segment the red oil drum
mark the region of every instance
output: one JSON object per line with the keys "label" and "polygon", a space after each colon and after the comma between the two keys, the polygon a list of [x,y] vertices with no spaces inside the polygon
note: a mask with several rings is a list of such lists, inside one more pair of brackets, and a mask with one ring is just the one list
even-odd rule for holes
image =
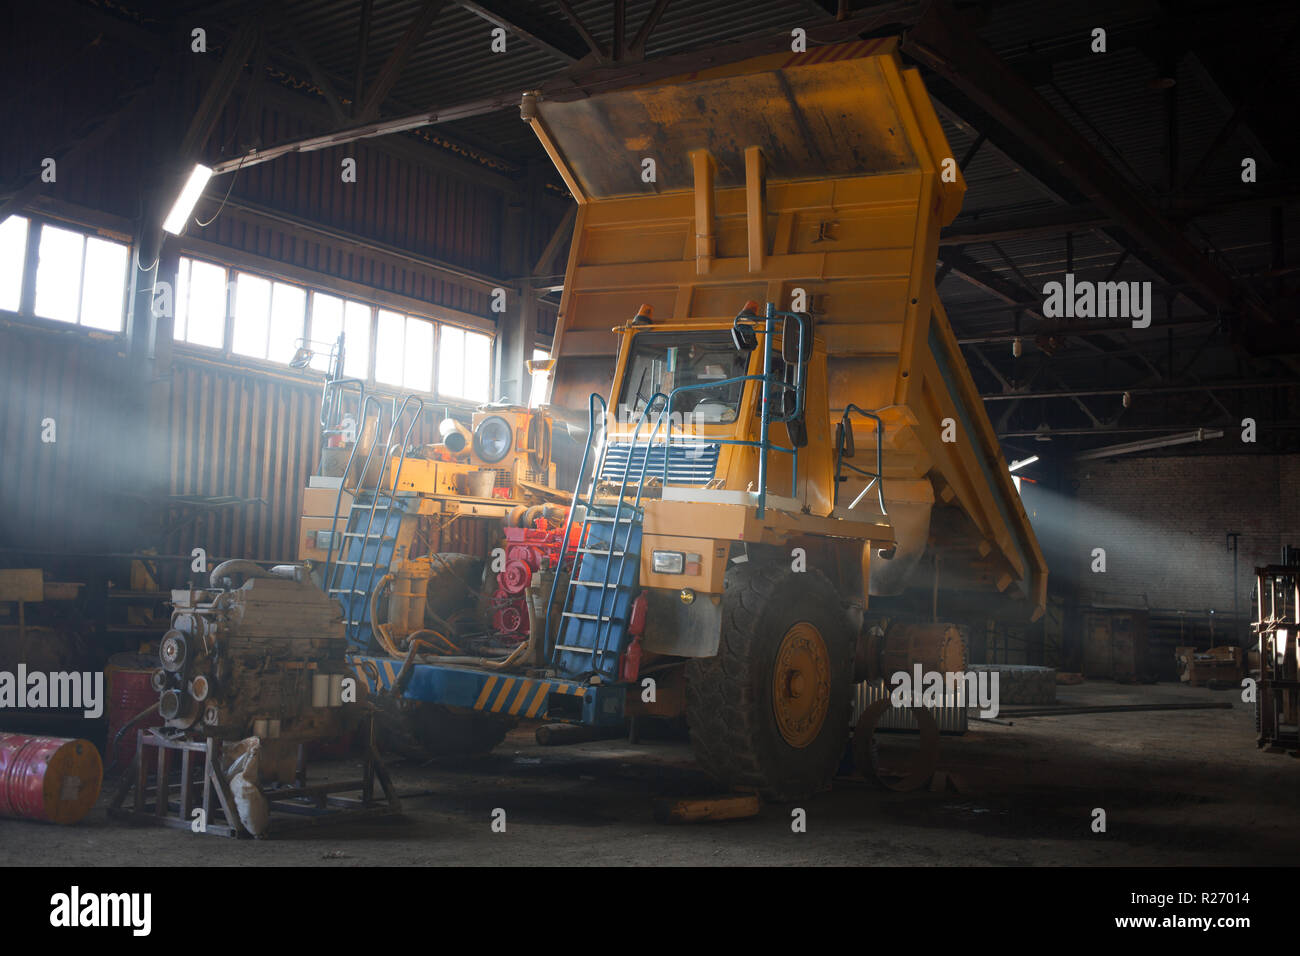
{"label": "red oil drum", "polygon": [[98,799],[103,773],[101,758],[95,747],[87,740],[0,733],[0,815],[72,825],[82,819]]}
{"label": "red oil drum", "polygon": [[[110,754],[110,765],[115,772],[125,772],[130,766],[136,750],[137,731],[163,725],[163,718],[155,712],[141,719],[127,730],[115,746],[114,739],[125,724],[159,700],[158,692],[151,687],[151,676],[158,667],[158,659],[144,654],[123,653],[112,655],[105,669],[106,680],[108,687],[108,725],[105,752]],[[156,767],[156,753],[150,749],[146,754],[148,772]]]}

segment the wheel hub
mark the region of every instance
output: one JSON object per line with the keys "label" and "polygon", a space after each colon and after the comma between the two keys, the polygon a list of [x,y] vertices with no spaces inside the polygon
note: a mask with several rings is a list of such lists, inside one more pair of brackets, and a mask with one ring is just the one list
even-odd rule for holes
{"label": "wheel hub", "polygon": [[816,627],[809,622],[798,622],[787,631],[778,647],[773,682],[773,707],[777,725],[784,740],[792,747],[803,748],[811,744],[818,736],[825,721],[830,697],[830,661],[824,640]]}

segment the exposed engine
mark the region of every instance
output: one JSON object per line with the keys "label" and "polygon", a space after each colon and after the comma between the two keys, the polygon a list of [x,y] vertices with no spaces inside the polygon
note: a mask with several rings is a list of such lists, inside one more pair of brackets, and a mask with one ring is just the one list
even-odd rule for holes
{"label": "exposed engine", "polygon": [[[302,740],[337,736],[347,730],[359,708],[345,703],[344,682],[351,675],[344,661],[346,646],[340,606],[318,589],[299,565],[285,565],[268,571],[246,561],[228,561],[212,570],[212,589],[174,590],[171,627],[160,644],[161,669],[154,674],[154,687],[160,694],[160,713],[167,727],[225,739],[241,739],[248,736]],[[230,577],[243,578],[241,587],[233,587]]]}

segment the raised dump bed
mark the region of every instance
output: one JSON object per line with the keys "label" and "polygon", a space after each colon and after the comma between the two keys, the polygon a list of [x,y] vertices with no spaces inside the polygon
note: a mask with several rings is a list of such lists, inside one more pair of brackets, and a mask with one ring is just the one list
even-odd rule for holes
{"label": "raised dump bed", "polygon": [[[585,415],[589,393],[608,394],[621,339],[610,331],[650,305],[655,329],[728,323],[746,301],[777,303],[778,309],[809,313],[826,359],[824,398],[827,421],[836,422],[849,405],[873,412],[883,421],[883,493],[895,544],[871,557],[870,594],[891,595],[932,584],[919,559],[931,546],[941,561],[942,587],[1020,597],[1034,620],[1044,611],[1045,562],[934,286],[939,230],[958,213],[966,187],[917,71],[902,68],[894,39],[876,39],[769,56],[635,88],[571,98],[524,96],[524,111],[579,204],[553,353],[557,358],[551,403]],[[805,499],[810,518],[841,516],[869,479],[851,472],[824,509]],[[877,433],[871,419],[853,418],[857,460],[874,461]],[[872,508],[874,491],[855,507]]]}

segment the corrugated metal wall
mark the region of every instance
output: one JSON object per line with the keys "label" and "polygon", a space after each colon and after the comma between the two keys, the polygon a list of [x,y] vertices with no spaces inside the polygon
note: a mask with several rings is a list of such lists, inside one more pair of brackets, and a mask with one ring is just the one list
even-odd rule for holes
{"label": "corrugated metal wall", "polygon": [[157,426],[164,429],[169,493],[261,499],[257,503],[209,514],[168,537],[166,550],[182,554],[194,547],[205,547],[210,555],[273,559],[294,557],[302,489],[319,456],[319,394],[317,390],[272,377],[180,361],[174,366],[167,408],[155,409]]}
{"label": "corrugated metal wall", "polygon": [[[82,552],[115,550],[134,535],[137,500],[125,496],[141,491],[143,457],[132,453],[142,445],[143,434],[132,430],[132,396],[127,385],[127,363],[115,344],[80,341],[76,337],[5,328],[0,349],[0,547]],[[45,419],[53,420],[53,441],[42,441]]]}
{"label": "corrugated metal wall", "polygon": [[[179,495],[230,496],[260,501],[213,513],[168,535],[163,547],[169,553],[188,553],[192,547],[204,547],[213,558],[240,557],[261,560],[293,560],[296,556],[298,521],[302,511],[302,490],[319,463],[321,444],[319,426],[320,390],[271,375],[182,360],[176,363],[164,407],[155,408],[155,426],[162,436],[167,468],[167,493]],[[485,530],[478,521],[458,521],[428,539],[433,550],[465,550],[486,547]],[[441,412],[427,405],[410,437],[413,445],[433,443]],[[405,431],[406,418],[398,431],[398,439]]]}

